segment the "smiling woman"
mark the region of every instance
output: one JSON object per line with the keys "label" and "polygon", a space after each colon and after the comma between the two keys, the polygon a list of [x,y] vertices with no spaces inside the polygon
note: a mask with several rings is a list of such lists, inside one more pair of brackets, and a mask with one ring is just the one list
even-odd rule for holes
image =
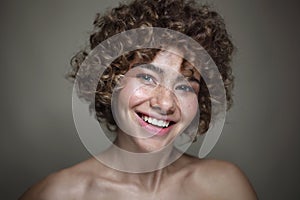
{"label": "smiling woman", "polygon": [[[174,146],[176,139],[185,134],[189,129],[191,142],[200,134],[204,134],[208,129],[213,114],[212,109],[213,102],[220,102],[221,97],[211,95],[221,86],[226,93],[227,109],[231,104],[232,77],[230,63],[233,46],[225,29],[224,23],[219,14],[213,11],[207,6],[198,4],[193,1],[177,0],[136,0],[128,4],[123,4],[109,11],[104,15],[97,15],[94,23],[95,29],[90,38],[89,50],[80,51],[72,60],[73,71],[69,76],[76,79],[80,97],[88,102],[97,119],[101,124],[105,123],[111,131],[116,132],[116,138],[111,146],[99,155],[100,159],[92,158],[70,168],[60,171],[49,176],[26,192],[21,199],[171,199],[256,199],[255,193],[244,174],[235,165],[223,161],[200,159],[185,154]],[[171,34],[159,34],[155,41],[162,48],[136,48],[136,50],[119,53],[129,46],[134,46],[135,42],[130,36],[119,40],[108,40],[117,34],[125,33],[129,30],[144,30],[144,35],[139,34],[135,40],[150,44],[154,42],[151,38],[155,31],[152,27],[158,27],[175,31],[189,38],[202,47],[191,48],[181,36],[175,37]],[[113,165],[120,165],[128,167],[138,166],[142,171],[119,170]],[[219,69],[218,73],[213,73],[212,66],[208,64],[211,57]],[[117,59],[112,59],[108,66],[103,66],[103,62],[111,58],[110,54],[116,55]],[[96,51],[102,48],[105,41],[110,45],[111,50]],[[205,82],[216,77],[222,81],[222,86],[213,81]],[[100,66],[103,72],[99,79],[99,73],[95,73]],[[144,170],[148,165],[156,167],[151,170]],[[134,159],[136,155],[144,157],[146,159]],[[107,164],[101,160],[110,160],[111,166]],[[208,54],[197,63],[197,58]],[[92,84],[96,79],[96,86],[94,90]],[[135,156],[127,156],[128,152]]]}
{"label": "smiling woman", "polygon": [[[117,101],[114,115],[117,120],[117,124],[119,128],[118,136],[115,143],[123,149],[136,152],[146,152],[159,150],[171,142],[176,136],[184,131],[191,123],[196,116],[198,108],[198,97],[200,74],[196,74],[189,79],[181,74],[181,68],[183,61],[182,56],[164,51],[160,51],[155,57],[151,63],[147,64],[137,65],[126,73],[121,83],[121,89],[116,97]],[[128,144],[127,140],[133,141]],[[131,137],[126,139],[123,137]]]}

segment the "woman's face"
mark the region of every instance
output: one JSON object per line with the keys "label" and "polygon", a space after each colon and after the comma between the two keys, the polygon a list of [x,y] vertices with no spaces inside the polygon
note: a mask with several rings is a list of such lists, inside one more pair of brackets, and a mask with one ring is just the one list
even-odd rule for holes
{"label": "woman's face", "polygon": [[[142,152],[149,152],[159,150],[171,142],[179,134],[188,127],[196,115],[198,108],[198,100],[197,98],[199,91],[200,74],[196,73],[191,77],[184,77],[181,73],[181,67],[183,63],[182,57],[166,51],[160,51],[151,63],[147,64],[135,64],[133,68],[127,72],[121,82],[120,89],[113,96],[113,100],[112,104],[114,117],[120,130],[118,136],[120,140],[124,140],[122,146],[128,150]],[[128,145],[124,144],[125,139]]]}

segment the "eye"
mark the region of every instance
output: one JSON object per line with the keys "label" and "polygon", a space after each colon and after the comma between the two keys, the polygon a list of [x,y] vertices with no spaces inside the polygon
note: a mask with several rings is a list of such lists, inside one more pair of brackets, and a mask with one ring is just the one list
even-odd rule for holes
{"label": "eye", "polygon": [[180,85],[175,88],[177,90],[181,90],[185,92],[194,92],[194,90],[191,86],[185,85]]}
{"label": "eye", "polygon": [[148,84],[156,84],[156,81],[154,77],[148,74],[147,74],[141,73],[143,74],[137,74],[136,77],[144,82]]}

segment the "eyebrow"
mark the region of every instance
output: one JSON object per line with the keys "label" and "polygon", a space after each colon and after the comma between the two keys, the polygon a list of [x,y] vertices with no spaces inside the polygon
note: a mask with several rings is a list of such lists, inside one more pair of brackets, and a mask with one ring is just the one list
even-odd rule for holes
{"label": "eyebrow", "polygon": [[164,70],[160,68],[155,66],[156,65],[151,64],[147,63],[149,64],[139,64],[132,66],[134,67],[138,67],[148,69],[155,72],[159,74],[165,74],[165,71]]}
{"label": "eyebrow", "polygon": [[[132,67],[138,67],[148,69],[155,72],[159,74],[165,74],[165,71],[162,69],[152,64],[148,63],[144,64],[137,64]],[[192,76],[193,77],[188,77],[186,80],[186,77],[180,76],[179,75],[176,79],[176,82],[183,81],[195,82],[199,84],[200,86],[200,80],[199,80]]]}
{"label": "eyebrow", "polygon": [[198,78],[193,77],[189,77],[188,80],[188,81],[192,81],[198,83],[200,86],[200,80],[196,79]]}
{"label": "eyebrow", "polygon": [[176,78],[176,82],[185,81],[191,82],[195,82],[199,84],[200,86],[200,80],[199,80],[194,77],[187,77],[179,76]]}

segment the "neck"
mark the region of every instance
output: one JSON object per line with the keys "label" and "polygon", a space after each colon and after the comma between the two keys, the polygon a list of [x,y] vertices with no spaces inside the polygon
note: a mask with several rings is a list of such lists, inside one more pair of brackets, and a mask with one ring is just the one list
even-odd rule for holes
{"label": "neck", "polygon": [[[167,166],[163,161],[167,158],[160,160],[158,155],[152,156],[148,156],[146,155],[136,158],[134,154],[130,154],[130,156],[119,149],[116,146],[112,145],[109,149],[99,155],[99,159],[109,166],[116,170],[112,170],[117,174],[118,180],[125,180],[130,185],[136,185],[141,189],[148,192],[151,194],[155,195],[160,187],[164,179],[167,175],[172,167],[173,166],[164,167]],[[140,153],[139,155],[145,153]]]}
{"label": "neck", "polygon": [[115,169],[120,171],[132,173],[146,173],[155,171],[163,168],[179,158],[181,153],[176,150],[173,146],[172,142],[168,144],[157,150],[147,151],[147,148],[143,148],[147,142],[148,139],[145,139],[142,144],[136,141],[130,136],[126,134],[118,134],[118,135],[114,143],[110,148],[103,152],[99,155],[99,159],[103,161],[106,165],[110,166]]}

